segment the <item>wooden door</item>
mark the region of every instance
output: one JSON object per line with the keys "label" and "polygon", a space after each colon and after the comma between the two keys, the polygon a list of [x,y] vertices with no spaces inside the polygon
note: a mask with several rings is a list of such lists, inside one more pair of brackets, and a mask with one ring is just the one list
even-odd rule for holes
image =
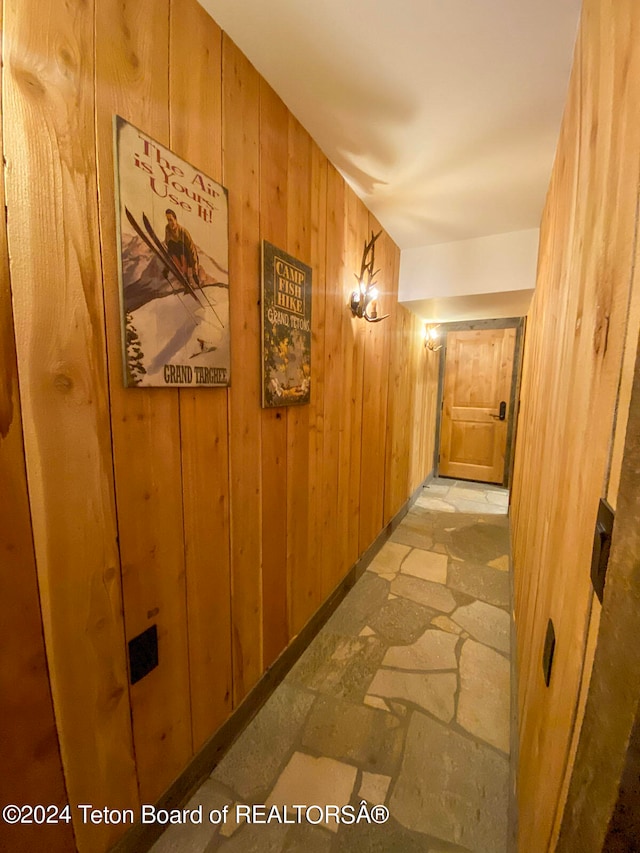
{"label": "wooden door", "polygon": [[451,332],[447,333],[447,341],[442,413],[439,473],[444,476],[495,483],[503,483],[508,426],[511,415],[510,404],[516,329],[508,328]]}

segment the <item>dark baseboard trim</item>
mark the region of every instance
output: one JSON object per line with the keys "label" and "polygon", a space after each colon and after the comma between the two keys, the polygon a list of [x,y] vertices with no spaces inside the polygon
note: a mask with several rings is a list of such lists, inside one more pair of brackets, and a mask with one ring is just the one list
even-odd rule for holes
{"label": "dark baseboard trim", "polygon": [[[300,632],[267,670],[231,715],[194,757],[176,780],[155,804],[158,809],[173,809],[182,807],[211,773],[227,751],[257,713],[331,616],[416,501],[422,490],[433,478],[433,471],[424,480],[361,556]],[[158,824],[143,824],[136,823],[126,835],[110,849],[110,853],[143,853],[152,847],[166,827]]]}

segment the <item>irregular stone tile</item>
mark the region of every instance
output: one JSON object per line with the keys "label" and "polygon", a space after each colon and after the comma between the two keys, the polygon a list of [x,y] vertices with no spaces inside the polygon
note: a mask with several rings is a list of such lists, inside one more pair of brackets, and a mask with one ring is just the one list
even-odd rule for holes
{"label": "irregular stone tile", "polygon": [[447,550],[445,546],[441,543],[437,543],[433,546],[432,550],[436,553],[441,554],[447,554]]}
{"label": "irregular stone tile", "polygon": [[371,684],[370,693],[379,696],[410,702],[424,709],[445,722],[449,722],[453,719],[454,707],[454,698],[457,687],[457,677],[454,673],[432,674],[420,674],[389,670],[379,670]]}
{"label": "irregular stone tile", "polygon": [[397,573],[392,573],[380,572],[378,576],[388,581],[390,581],[394,580],[397,575]]}
{"label": "irregular stone tile", "polygon": [[489,519],[485,517],[479,519],[484,523],[489,523],[489,524],[501,527],[505,532],[505,536],[508,542],[509,536],[510,522],[508,514],[501,514],[503,515],[493,516]]}
{"label": "irregular stone tile", "polygon": [[427,550],[433,547],[434,543],[433,537],[428,532],[418,532],[409,528],[399,528],[391,535],[394,540],[412,548],[419,548]]}
{"label": "irregular stone tile", "polygon": [[431,620],[431,625],[432,625],[447,633],[459,635],[462,631],[461,627],[452,621],[450,617],[444,615],[440,615]]}
{"label": "irregular stone tile", "polygon": [[408,711],[407,706],[399,702],[391,700],[388,703],[388,704],[392,712],[401,719],[407,716]]}
{"label": "irregular stone tile", "polygon": [[445,548],[449,556],[452,556],[449,554],[448,547],[450,541],[451,533],[442,528],[433,530],[433,542],[432,551],[439,545]]}
{"label": "irregular stone tile", "polygon": [[376,773],[393,774],[398,768],[402,752],[403,732],[399,719],[387,712],[322,696],[316,701],[306,722],[301,741],[302,747],[311,752],[347,762]]}
{"label": "irregular stone tile", "polygon": [[451,533],[451,539],[449,544],[450,552],[463,560],[475,563],[486,564],[507,552],[509,547],[508,528],[491,523],[491,524],[478,522],[467,526],[459,527]]}
{"label": "irregular stone tile", "polygon": [[494,560],[490,561],[487,565],[504,572],[508,572],[510,569],[510,562],[508,554],[504,554]]}
{"label": "irregular stone tile", "polygon": [[[369,824],[364,821],[350,825],[342,825],[336,838],[335,853],[431,853],[431,840],[423,835],[407,829],[397,822],[392,814],[384,824]],[[460,848],[449,848],[446,853],[470,853]]]}
{"label": "irregular stone tile", "polygon": [[389,805],[391,812],[403,826],[479,853],[502,853],[506,850],[509,764],[507,759],[488,747],[478,743],[419,713],[413,713],[409,721],[407,739],[401,769],[394,786]]}
{"label": "irregular stone tile", "polygon": [[203,810],[203,824],[175,824],[168,827],[152,847],[150,853],[203,853],[213,836],[218,834],[219,829],[223,827],[222,822],[219,827],[211,823],[208,819],[209,812],[214,809],[222,811],[224,807],[232,805],[230,800],[223,788],[208,778],[184,807],[192,810],[201,805]]}
{"label": "irregular stone tile", "polygon": [[340,605],[327,622],[323,631],[351,636],[357,634],[365,624],[369,624],[369,615],[377,610],[386,600],[389,590],[389,582],[381,578],[372,572],[365,571],[348,594],[347,598]]}
{"label": "irregular stone tile", "polygon": [[404,561],[400,571],[404,574],[408,574],[428,581],[445,584],[447,579],[447,566],[448,560],[446,556],[430,551],[419,549],[413,549],[408,555]]}
{"label": "irregular stone tile", "polygon": [[246,817],[242,812],[238,813],[237,806],[240,805],[246,805],[243,803],[233,803],[229,811],[226,821],[220,826],[219,835],[225,838],[229,838],[236,833],[239,828],[245,823]]}
{"label": "irregular stone tile", "polygon": [[342,637],[330,658],[326,657],[307,685],[317,691],[358,702],[362,701],[370,682],[378,668],[386,651],[386,645],[374,636],[368,637]]}
{"label": "irregular stone tile", "polygon": [[510,665],[508,660],[493,650],[472,640],[468,640],[463,643],[460,659],[460,692],[458,700],[457,721],[461,726],[475,736],[509,754],[510,730]]}
{"label": "irregular stone tile", "polygon": [[510,615],[505,611],[480,601],[476,601],[471,604],[458,608],[451,618],[473,637],[480,642],[506,653],[510,651]]}
{"label": "irregular stone tile", "polygon": [[473,603],[476,599],[472,596],[459,590],[455,589],[451,589],[452,594],[457,603],[458,606],[465,606]]}
{"label": "irregular stone tile", "polygon": [[507,508],[509,503],[509,495],[508,491],[500,492],[488,491],[486,494],[486,498],[488,502],[496,504],[501,506]]}
{"label": "irregular stone tile", "polygon": [[391,780],[391,776],[370,773],[363,770],[362,777],[362,782],[358,793],[358,797],[365,800],[372,805],[384,804],[387,793]]}
{"label": "irregular stone tile", "polygon": [[395,573],[399,571],[402,562],[409,552],[410,548],[406,546],[393,541],[389,539],[367,567],[367,570],[376,573]]}
{"label": "irregular stone tile", "polygon": [[363,701],[365,705],[375,708],[380,709],[386,712],[390,712],[390,708],[384,700],[379,697],[369,695],[365,695]]}
{"label": "irregular stone tile", "polygon": [[313,688],[317,681],[322,681],[323,677],[322,672],[326,665],[327,659],[331,658],[338,646],[344,639],[343,635],[330,631],[327,623],[310,644],[288,673],[286,681],[290,684]]}
{"label": "irregular stone tile", "polygon": [[[273,790],[265,803],[267,807],[274,805],[291,807],[295,804],[317,805],[324,808],[328,805],[342,806],[349,803],[355,784],[357,773],[356,767],[325,757],[315,758],[300,752],[295,752],[282,772]],[[328,822],[322,824],[333,832],[337,832],[339,827],[332,816]]]}
{"label": "irregular stone tile", "polygon": [[411,547],[417,547],[427,550],[433,546],[433,539],[429,532],[425,530],[419,530],[402,522],[392,534],[391,539],[396,542]]}
{"label": "irregular stone tile", "polygon": [[391,591],[400,596],[442,612],[449,613],[455,609],[457,603],[450,591],[441,585],[406,575],[399,575],[391,584]]}
{"label": "irregular stone tile", "polygon": [[410,645],[393,647],[388,650],[382,662],[383,666],[414,670],[436,670],[457,669],[457,663],[455,650],[458,639],[456,635],[437,630],[427,630],[416,642]]}
{"label": "irregular stone tile", "polygon": [[496,606],[507,606],[510,602],[511,592],[509,575],[496,569],[485,566],[468,563],[452,563],[448,568],[447,584],[450,588],[458,590]]}
{"label": "irregular stone tile", "polygon": [[283,850],[289,826],[273,822],[268,824],[251,823],[243,824],[239,832],[235,833],[232,838],[220,845],[217,849],[222,853],[279,853]]}
{"label": "irregular stone tile", "polygon": [[437,841],[430,840],[429,853],[474,853],[474,851],[470,851],[468,847],[461,847],[458,845],[444,844],[446,843],[436,840]]}
{"label": "irregular stone tile", "polygon": [[449,496],[447,501],[444,500],[438,497],[427,497],[421,496],[415,502],[418,506],[432,511],[452,513],[455,512],[455,508],[452,504],[448,502]]}
{"label": "irregular stone tile", "polygon": [[486,502],[475,501],[450,497],[449,500],[454,504],[455,508],[461,512],[477,514],[478,515],[482,514],[495,515],[504,514],[507,508]]}
{"label": "irregular stone tile", "polygon": [[402,527],[411,529],[417,533],[431,534],[433,528],[434,522],[438,517],[438,513],[434,513],[433,511],[420,506],[419,504],[414,504],[404,518],[401,524]]}
{"label": "irregular stone tile", "polygon": [[298,690],[284,682],[272,695],[214,770],[210,778],[229,787],[245,800],[255,800],[265,796],[276,778],[282,764],[297,738],[314,699],[312,695]]}
{"label": "irregular stone tile", "polygon": [[485,489],[473,489],[456,486],[449,491],[449,500],[457,499],[485,503]]}
{"label": "irregular stone tile", "polygon": [[395,597],[391,601],[386,602],[371,618],[371,625],[378,636],[390,644],[397,645],[414,642],[423,632],[436,612],[408,599]]}
{"label": "irregular stone tile", "polygon": [[375,631],[368,626],[366,626],[360,631],[359,636],[371,636],[375,635]]}
{"label": "irregular stone tile", "polygon": [[483,492],[492,487],[488,484],[483,482],[474,481],[464,479],[466,480],[456,480],[453,485],[457,488],[462,488],[478,492]]}
{"label": "irregular stone tile", "polygon": [[312,825],[305,822],[290,826],[282,853],[299,853],[304,850],[304,853],[329,853],[335,836],[321,827]]}
{"label": "irregular stone tile", "polygon": [[[457,512],[454,516],[443,514],[434,514],[431,534],[435,543],[449,546],[455,538],[465,537],[465,531],[470,528],[474,528],[479,525],[484,526],[488,518],[492,524],[496,521],[496,527],[506,517],[493,515]],[[505,528],[504,533],[508,542],[508,529]],[[482,560],[475,560],[475,562],[485,562]]]}
{"label": "irregular stone tile", "polygon": [[424,488],[421,496],[436,496],[441,497],[447,494],[452,485],[448,485],[431,483]]}
{"label": "irregular stone tile", "polygon": [[392,600],[397,598],[399,596],[397,596],[393,594],[389,593],[387,597],[388,600]]}
{"label": "irregular stone tile", "polygon": [[349,661],[363,648],[363,644],[359,637],[350,638],[346,637],[341,639],[331,657],[331,661],[342,662]]}

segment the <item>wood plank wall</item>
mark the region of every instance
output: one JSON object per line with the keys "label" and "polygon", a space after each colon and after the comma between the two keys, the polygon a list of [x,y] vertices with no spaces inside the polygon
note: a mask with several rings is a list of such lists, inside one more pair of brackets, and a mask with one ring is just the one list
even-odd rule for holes
{"label": "wood plank wall", "polygon": [[[2,363],[0,373],[0,519],[2,655],[3,681],[3,799],[132,808],[157,799],[240,702],[431,470],[438,358],[423,348],[419,320],[397,305],[399,250],[385,233],[377,244],[385,322],[370,326],[352,319],[346,307],[365,241],[379,226],[269,86],[194,0],[6,0],[4,7],[2,84],[7,230],[0,233]],[[118,113],[229,188],[232,386],[228,389],[123,389],[117,278],[112,139],[112,114]],[[309,406],[263,411],[260,406],[259,249],[264,237],[313,267],[312,399]],[[99,853],[114,844],[124,827],[83,824],[75,813],[74,827],[61,825],[48,837],[17,833],[11,850],[74,849]],[[128,681],[127,642],[153,623],[158,627],[160,666],[131,688]]]}
{"label": "wood plank wall", "polygon": [[[585,0],[562,129],[542,224],[537,288],[528,322],[512,506],[514,564],[516,576],[516,619],[518,640],[520,743],[519,798],[520,847],[522,853],[554,850],[572,765],[580,716],[594,652],[594,618],[599,606],[592,593],[589,571],[594,529],[600,496],[616,501],[609,487],[612,447],[617,447],[616,428],[625,430],[629,394],[618,397],[622,364],[634,363],[637,331],[627,334],[629,321],[636,323],[637,279],[632,277],[637,236],[640,130],[640,9],[634,0]],[[544,685],[541,659],[548,618],[555,625],[556,647],[550,687]],[[620,462],[615,452],[611,482],[617,490]]]}
{"label": "wood plank wall", "polygon": [[[52,703],[42,629],[25,464],[9,276],[9,264],[5,218],[0,216],[0,718],[2,722],[0,738],[0,800],[3,805],[30,803],[35,791],[43,802],[54,804],[62,809],[67,799]],[[43,847],[55,853],[64,853],[74,847],[73,831],[68,824],[12,826],[3,823],[0,831],[4,840],[3,847],[21,853]],[[0,194],[4,199],[4,171],[0,175]]]}

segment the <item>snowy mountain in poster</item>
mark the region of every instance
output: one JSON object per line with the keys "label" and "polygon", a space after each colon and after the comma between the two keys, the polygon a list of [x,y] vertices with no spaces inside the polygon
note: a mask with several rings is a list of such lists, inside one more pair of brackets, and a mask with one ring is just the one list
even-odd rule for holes
{"label": "snowy mountain in poster", "polygon": [[[165,380],[165,365],[186,365],[191,367],[224,368],[230,361],[228,329],[228,274],[203,252],[199,250],[199,301],[193,298],[155,253],[136,235],[123,233],[122,258],[123,292],[123,307],[127,321],[127,340],[132,384],[142,386],[174,383]],[[205,381],[197,382],[198,377],[205,377],[204,371],[191,370],[192,382],[183,384],[212,384]],[[166,375],[169,379],[176,374],[169,371]],[[216,375],[207,370],[206,378]]]}
{"label": "snowy mountain in poster", "polygon": [[228,240],[228,197],[225,188],[123,119],[115,115],[114,122],[120,287],[123,333],[124,378],[127,386],[182,387],[228,386],[230,379]]}

